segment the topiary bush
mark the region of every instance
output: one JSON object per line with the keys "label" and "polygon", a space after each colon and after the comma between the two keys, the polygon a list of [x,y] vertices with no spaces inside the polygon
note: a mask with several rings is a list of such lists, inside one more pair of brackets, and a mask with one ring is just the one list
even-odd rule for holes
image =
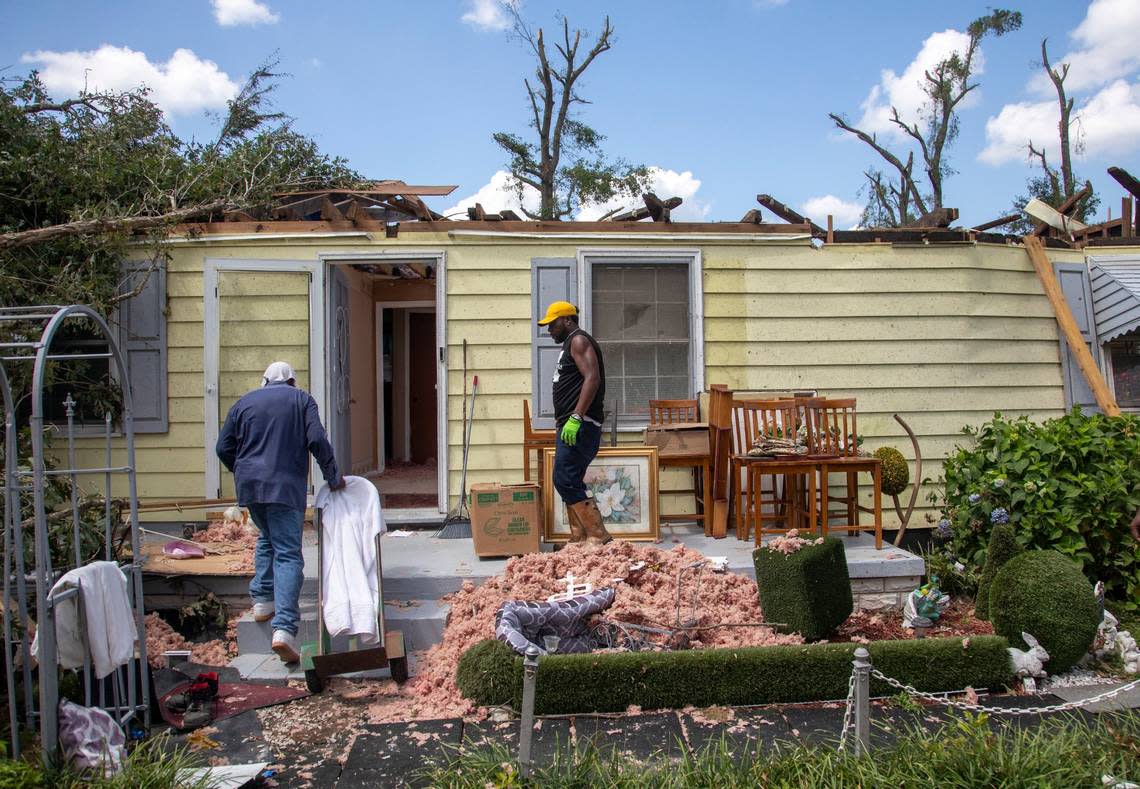
{"label": "topiary bush", "polygon": [[1038,424],[1023,417],[1011,420],[999,414],[980,428],[962,431],[973,439],[969,446],[957,448],[944,462],[944,499],[941,513],[952,533],[948,549],[962,563],[980,570],[983,566],[990,527],[1006,520],[1014,527],[1019,543],[1030,549],[1055,549],[1079,564],[1088,579],[1105,581],[1107,596],[1125,610],[1140,611],[1140,545],[1130,535],[1128,525],[1140,502],[1140,418],[1132,415],[1109,417],[1098,414],[1084,415],[1076,407],[1070,414]]}
{"label": "topiary bush", "polygon": [[881,461],[881,490],[884,495],[893,496],[898,496],[906,489],[909,483],[909,465],[900,451],[892,447],[882,447],[874,451],[873,456]]}
{"label": "topiary bush", "polygon": [[853,612],[853,599],[843,544],[838,538],[828,537],[818,544],[810,543],[789,554],[768,546],[756,549],[753,554],[761,607],[765,620],[786,625],[788,631],[799,633],[809,641],[827,638]]}
{"label": "topiary bush", "polygon": [[477,643],[461,655],[456,672],[456,685],[464,696],[471,699],[502,699],[494,702],[479,702],[487,704],[512,703],[512,694],[521,693],[522,658],[503,642],[493,639],[487,639]]}
{"label": "topiary bush", "polygon": [[978,584],[975,602],[975,614],[978,619],[989,620],[989,591],[994,577],[999,569],[1012,558],[1022,552],[1013,528],[1009,523],[996,525],[991,533],[987,551],[986,561]]}
{"label": "topiary bush", "polygon": [[1006,637],[1012,645],[1024,649],[1028,647],[1021,638],[1022,631],[1034,636],[1051,656],[1045,668],[1053,674],[1065,671],[1075,665],[1088,651],[1096,636],[1101,616],[1092,586],[1074,562],[1056,551],[1028,551],[1012,558],[996,573],[990,590],[989,609],[995,632]]}
{"label": "topiary bush", "polygon": [[[541,656],[536,681],[536,713],[559,714],[625,711],[631,704],[647,708],[680,708],[687,706],[775,704],[841,699],[846,697],[856,644],[845,643],[649,652],[602,653]],[[937,638],[875,642],[867,645],[873,665],[887,675],[927,692],[1003,687],[1012,678],[1006,639],[994,636],[975,636],[968,638]],[[479,706],[521,705],[522,657],[483,641],[468,652],[482,648],[480,661],[500,660],[509,665],[492,670],[500,677],[516,676],[514,687],[486,683],[460,684],[462,693]],[[872,695],[890,695],[893,691],[876,679],[871,682]]]}

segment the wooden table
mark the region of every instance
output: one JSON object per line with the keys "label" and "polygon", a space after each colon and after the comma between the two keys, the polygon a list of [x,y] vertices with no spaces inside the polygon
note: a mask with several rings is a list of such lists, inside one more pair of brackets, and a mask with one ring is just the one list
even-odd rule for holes
{"label": "wooden table", "polygon": [[645,445],[658,447],[658,468],[693,468],[699,470],[702,476],[702,497],[694,489],[694,495],[700,511],[694,515],[659,515],[661,521],[678,521],[697,520],[703,525],[706,534],[721,539],[726,534],[712,534],[712,501],[711,456],[709,430],[706,422],[651,425],[646,428]]}

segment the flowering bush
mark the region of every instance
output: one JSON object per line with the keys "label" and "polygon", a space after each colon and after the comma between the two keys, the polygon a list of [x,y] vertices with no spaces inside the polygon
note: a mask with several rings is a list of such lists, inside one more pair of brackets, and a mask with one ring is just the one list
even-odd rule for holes
{"label": "flowering bush", "polygon": [[1037,424],[1024,417],[1009,419],[999,414],[979,428],[966,428],[963,432],[972,439],[971,446],[959,447],[945,460],[942,517],[938,534],[950,533],[947,554],[977,572],[984,565],[990,530],[995,524],[1012,524],[1019,542],[1024,548],[1053,549],[1079,562],[1089,580],[1104,580],[1108,595],[1130,610],[1140,609],[1140,547],[1129,534],[1128,523],[1140,503],[1140,419],[1130,415],[1115,417],[1082,414],[1078,408],[1062,417]]}

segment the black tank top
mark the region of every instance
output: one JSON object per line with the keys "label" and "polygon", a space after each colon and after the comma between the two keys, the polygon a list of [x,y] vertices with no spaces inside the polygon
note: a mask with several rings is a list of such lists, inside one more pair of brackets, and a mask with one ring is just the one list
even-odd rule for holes
{"label": "black tank top", "polygon": [[565,340],[556,364],[553,380],[552,396],[556,421],[559,427],[573,414],[584,382],[584,377],[574,361],[571,351],[571,342],[576,335],[583,335],[593,347],[597,359],[600,380],[598,389],[592,402],[584,415],[600,424],[604,421],[604,403],[606,380],[604,363],[601,349],[593,337],[581,329],[576,329]]}

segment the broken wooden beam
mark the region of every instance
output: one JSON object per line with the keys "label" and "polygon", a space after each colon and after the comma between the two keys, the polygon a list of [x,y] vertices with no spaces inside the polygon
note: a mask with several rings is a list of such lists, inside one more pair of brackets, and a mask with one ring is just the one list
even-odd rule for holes
{"label": "broken wooden beam", "polygon": [[328,199],[327,195],[322,193],[314,196],[281,204],[272,209],[271,214],[274,219],[282,219],[303,220],[309,215],[321,211],[324,201]]}
{"label": "broken wooden beam", "polygon": [[1134,197],[1140,199],[1140,181],[1122,168],[1116,166],[1107,168],[1108,174],[1112,177],[1128,192]]}
{"label": "broken wooden beam", "polygon": [[805,224],[811,227],[813,235],[825,235],[825,230],[770,195],[760,193],[756,198],[761,205],[791,224]]}
{"label": "broken wooden beam", "polygon": [[[1055,209],[1057,213],[1067,217],[1075,211],[1081,202],[1092,193],[1092,189],[1091,182],[1086,181],[1085,186],[1080,190],[1069,197],[1065,200]],[[1040,222],[1030,234],[1036,237],[1044,236],[1050,226],[1057,227],[1054,223]]]}
{"label": "broken wooden beam", "polygon": [[502,209],[499,214],[500,218],[504,221],[523,221],[514,210],[507,209]]}
{"label": "broken wooden beam", "polygon": [[923,227],[934,228],[947,228],[960,217],[958,208],[944,207],[939,207],[929,211],[919,217],[906,225],[906,227],[923,228]]}
{"label": "broken wooden beam", "polygon": [[972,229],[979,232],[985,231],[997,227],[1009,224],[1021,218],[1022,213],[1016,213],[1003,216],[975,226]]}
{"label": "broken wooden beam", "polygon": [[[1089,226],[1055,209],[1037,198],[1031,198],[1024,209],[1027,214],[1042,223],[1047,227],[1052,227],[1057,230],[1070,235],[1088,230]],[[1036,228],[1029,236],[1040,237],[1044,233],[1038,234]]]}
{"label": "broken wooden beam", "polygon": [[671,210],[680,206],[683,202],[682,198],[675,196],[663,201],[651,192],[643,194],[643,200],[651,218],[655,222],[662,222],[667,223],[671,222]]}
{"label": "broken wooden beam", "polygon": [[758,224],[762,223],[762,212],[758,209],[749,209],[741,219],[739,223]]}
{"label": "broken wooden beam", "polygon": [[486,211],[480,203],[476,202],[475,204],[467,209],[467,216],[470,221],[484,221],[486,218]]}
{"label": "broken wooden beam", "polygon": [[608,221],[620,222],[623,221],[639,221],[649,217],[651,212],[646,208],[642,207],[628,210],[611,216]]}

